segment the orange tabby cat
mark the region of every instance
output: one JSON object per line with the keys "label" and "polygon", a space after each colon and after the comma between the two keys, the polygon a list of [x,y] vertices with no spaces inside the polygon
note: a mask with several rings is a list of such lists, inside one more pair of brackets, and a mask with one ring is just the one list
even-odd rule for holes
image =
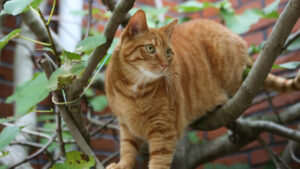
{"label": "orange tabby cat", "polygon": [[[177,20],[159,29],[148,28],[144,11],[140,10],[133,16],[122,34],[121,39],[114,52],[107,70],[105,87],[110,107],[119,120],[121,140],[121,156],[119,164],[110,164],[106,169],[131,169],[134,165],[135,159],[142,141],[148,141],[150,153],[149,169],[169,169],[172,161],[174,149],[186,126],[193,121],[227,101],[237,91],[241,84],[243,71],[251,62],[247,54],[247,47],[243,40],[223,26],[212,21],[199,19],[187,22],[176,26]],[[266,87],[276,86],[272,89],[281,90],[293,90],[300,88],[300,79],[290,80],[268,76]]]}

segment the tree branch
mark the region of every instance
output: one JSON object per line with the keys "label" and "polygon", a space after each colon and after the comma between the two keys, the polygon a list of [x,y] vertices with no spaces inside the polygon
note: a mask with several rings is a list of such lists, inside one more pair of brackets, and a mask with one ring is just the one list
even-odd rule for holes
{"label": "tree branch", "polygon": [[52,139],[49,139],[47,143],[40,149],[33,154],[27,157],[27,158],[20,162],[8,168],[8,169],[12,169],[32,159],[39,155],[43,152],[49,147],[56,137],[57,136],[56,133],[50,138]]}
{"label": "tree branch", "polygon": [[[182,138],[179,142],[177,146],[172,169],[193,169],[202,164],[206,162],[211,161],[237,151],[244,146],[258,138],[256,137],[263,131],[257,131],[256,129],[250,128],[240,123],[237,123],[237,141],[234,143],[229,140],[229,134],[226,134],[215,139],[204,143],[194,144],[189,142],[186,137]],[[290,123],[300,118],[300,102],[288,108],[279,114],[281,119],[284,124]],[[278,119],[275,114],[266,114],[262,115],[246,118],[246,120],[251,120],[252,121],[260,119],[261,120],[265,120],[273,122],[278,123]]]}
{"label": "tree branch", "polygon": [[279,135],[288,139],[300,142],[300,132],[296,130],[290,129],[286,127],[275,123],[270,121],[256,120],[252,121],[248,120],[245,120],[241,118],[236,121],[238,123],[239,123],[245,127],[248,127],[252,129],[253,130],[262,132],[264,131]]}
{"label": "tree branch", "polygon": [[251,101],[258,92],[269,72],[276,58],[280,53],[283,47],[288,36],[300,15],[300,0],[290,0],[282,13],[277,21],[271,34],[268,38],[259,56],[249,74],[236,94],[229,100],[218,110],[209,114],[205,117],[196,121],[192,126],[197,129],[206,130],[210,130],[218,128],[227,125],[232,122],[236,119],[251,105]]}
{"label": "tree branch", "polygon": [[[104,169],[103,165],[102,164],[89,146],[79,130],[73,118],[65,105],[57,105],[58,108],[61,113],[62,116],[65,121],[66,125],[68,126],[69,130],[76,142],[84,153],[88,155],[93,157],[96,163],[96,165],[97,169]],[[43,59],[41,62],[42,66],[45,71],[48,78],[49,78],[53,71],[51,67],[51,65],[47,59]],[[63,100],[62,95],[60,91],[53,91],[52,94],[57,100],[61,102]]]}
{"label": "tree branch", "polygon": [[80,78],[71,85],[75,88],[73,93],[75,93],[80,90],[83,86],[87,84],[88,80],[91,76],[94,70],[98,64],[100,60],[104,57],[111,44],[118,27],[123,21],[124,17],[127,13],[133,6],[135,0],[123,0],[119,2],[115,8],[111,17],[108,21],[106,25],[104,30],[104,34],[107,40],[106,43],[103,44],[97,47],[93,52],[89,59],[87,68],[85,70]]}
{"label": "tree branch", "polygon": [[[30,9],[28,12],[22,13],[22,19],[28,26],[31,30],[36,36],[39,39],[44,42],[50,42],[49,39],[48,34],[41,19],[33,12]],[[57,52],[60,53],[62,52],[62,46],[59,42],[59,39],[57,35],[51,30],[50,30],[54,44],[55,44]]]}

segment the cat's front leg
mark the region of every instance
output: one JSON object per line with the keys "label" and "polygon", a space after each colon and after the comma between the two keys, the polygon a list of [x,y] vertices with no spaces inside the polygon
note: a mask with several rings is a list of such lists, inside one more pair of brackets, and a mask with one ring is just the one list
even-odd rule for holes
{"label": "cat's front leg", "polygon": [[111,164],[106,167],[106,169],[132,169],[134,165],[136,156],[142,142],[141,140],[132,135],[126,125],[122,123],[120,123],[120,160],[118,164],[114,163]]}
{"label": "cat's front leg", "polygon": [[173,157],[173,153],[176,145],[177,137],[176,129],[172,129],[168,128],[164,129],[160,128],[154,128],[148,132],[148,137],[150,156],[149,169],[170,169]]}

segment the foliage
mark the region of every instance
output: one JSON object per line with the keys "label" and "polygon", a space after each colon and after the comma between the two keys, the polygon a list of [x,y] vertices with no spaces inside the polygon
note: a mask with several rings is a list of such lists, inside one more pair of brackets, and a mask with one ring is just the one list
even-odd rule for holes
{"label": "foliage", "polygon": [[49,94],[49,90],[45,89],[48,83],[47,77],[46,77],[45,73],[36,73],[31,80],[30,80],[19,85],[16,89],[14,93],[14,94],[7,98],[6,103],[11,103],[16,100],[16,112],[21,113],[25,113],[29,111],[30,109],[41,101],[45,99]]}
{"label": "foliage", "polygon": [[100,112],[105,109],[108,105],[107,99],[106,96],[101,95],[103,96],[98,96],[91,99],[90,98],[90,103],[92,106],[94,111]]}
{"label": "foliage", "polygon": [[98,35],[92,36],[85,39],[78,43],[76,47],[76,51],[79,52],[83,52],[87,51],[92,50],[98,46],[105,43],[106,41],[106,37],[100,34]]}
{"label": "foliage", "polygon": [[279,14],[276,11],[278,7],[280,0],[277,0],[262,10],[256,9],[249,9],[245,11],[241,14],[235,14],[235,12],[233,8],[232,9],[231,4],[228,0],[224,0],[219,2],[214,3],[206,2],[188,1],[181,4],[176,7],[179,13],[180,12],[193,12],[200,11],[207,8],[215,8],[220,10],[220,15],[224,20],[226,24],[226,26],[234,32],[238,34],[241,34],[247,32],[253,24],[257,23],[260,19],[265,18],[274,19],[278,18]]}
{"label": "foliage", "polygon": [[202,141],[201,137],[198,136],[197,131],[189,131],[188,133],[188,137],[190,141],[194,144],[201,143],[203,140]]}
{"label": "foliage", "polygon": [[64,163],[57,163],[50,169],[69,169],[67,168],[74,169],[88,169],[94,166],[95,164],[95,163],[94,159],[90,156],[84,154],[77,151],[71,151],[66,153],[66,162]]}
{"label": "foliage", "polygon": [[17,15],[23,12],[23,11],[27,11],[30,5],[33,8],[37,8],[39,5],[43,0],[9,0],[11,1],[7,1],[4,5],[4,9],[0,12],[0,16],[6,14]]}
{"label": "foliage", "polygon": [[10,127],[5,127],[2,131],[0,135],[0,151],[2,151],[5,147],[9,145],[9,143],[15,139],[20,130],[20,127],[14,126],[8,126]]}
{"label": "foliage", "polygon": [[8,42],[10,40],[16,37],[20,33],[21,29],[15,29],[15,30],[11,32],[7,35],[4,37],[0,39],[0,49],[2,49]]}

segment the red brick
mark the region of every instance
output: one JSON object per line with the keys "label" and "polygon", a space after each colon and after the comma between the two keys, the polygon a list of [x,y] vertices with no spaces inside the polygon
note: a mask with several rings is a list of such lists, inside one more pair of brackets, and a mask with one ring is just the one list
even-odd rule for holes
{"label": "red brick", "polygon": [[4,49],[1,50],[0,59],[1,62],[11,63],[12,64],[13,62],[14,54],[12,50],[9,50],[4,48]]}
{"label": "red brick", "polygon": [[195,169],[204,169],[204,166],[202,164],[201,166],[199,166]]}
{"label": "red brick", "polygon": [[227,131],[228,130],[224,127],[211,131],[207,132],[207,136],[208,140],[212,140],[226,133]]}
{"label": "red brick", "polygon": [[153,0],[137,0],[137,2],[143,3],[147,5],[155,6],[155,4]]}
{"label": "red brick", "polygon": [[292,33],[297,32],[295,31],[300,30],[300,20],[298,20],[294,26],[292,30]]}
{"label": "red brick", "polygon": [[219,14],[220,13],[219,9],[213,8],[210,8],[203,10],[202,15],[203,18],[211,18],[211,17]]}
{"label": "red brick", "polygon": [[13,87],[5,84],[0,84],[0,97],[5,98],[6,98],[12,94],[13,92]]}
{"label": "red brick", "polygon": [[[259,141],[256,140],[252,142],[242,148],[241,151],[246,151],[250,149],[256,148],[257,147],[261,147],[261,143],[260,145]],[[269,141],[270,143],[270,134],[268,133],[263,133],[261,134],[260,135],[260,136],[264,141],[268,143]]]}
{"label": "red brick", "polygon": [[265,101],[254,105],[253,105],[246,110],[243,114],[246,115],[256,112],[258,112],[258,111],[267,109],[269,106],[269,104]]}
{"label": "red brick", "polygon": [[273,137],[273,141],[276,143],[286,142],[288,140],[285,138],[274,134]]}
{"label": "red brick", "polygon": [[14,108],[12,104],[10,104],[0,103],[0,111],[1,109],[0,113],[0,117],[5,117],[12,116],[13,114]]}
{"label": "red brick", "polygon": [[118,150],[117,147],[118,146],[113,140],[109,139],[99,139],[97,140],[92,140],[91,142],[91,146],[93,150],[96,150],[110,152],[114,152]]}
{"label": "red brick", "polygon": [[248,46],[253,45],[251,44],[257,45],[262,44],[260,43],[264,40],[263,33],[264,32],[254,32],[256,33],[247,34],[244,36],[243,37],[245,41],[246,41]]}
{"label": "red brick", "polygon": [[4,80],[11,81],[12,83],[13,79],[13,69],[6,67],[0,66],[0,78],[3,78]]}
{"label": "red brick", "polygon": [[6,15],[4,18],[4,26],[7,27],[12,28],[16,28],[17,24],[16,26],[16,17],[15,17],[11,15]]}
{"label": "red brick", "polygon": [[[270,5],[272,3],[276,1],[274,0],[265,0],[265,2],[266,6]],[[280,3],[281,4],[288,2],[288,0],[281,0]]]}
{"label": "red brick", "polygon": [[251,164],[254,165],[261,163],[268,162],[266,161],[270,160],[270,157],[268,153],[265,149],[262,149],[258,150],[251,152]]}
{"label": "red brick", "polygon": [[[251,154],[251,164],[254,165],[261,163],[263,163],[271,159],[271,158],[268,152],[264,149],[259,149],[261,150],[252,151]],[[278,146],[272,147],[272,149],[275,153],[280,154],[284,151],[285,147],[285,145],[282,145]]]}
{"label": "red brick", "polygon": [[245,154],[239,154],[227,156],[216,160],[211,163],[213,163],[222,164],[230,166],[237,163],[248,163],[248,154],[244,153]]}
{"label": "red brick", "polygon": [[276,19],[260,19],[256,24],[252,25],[250,30],[248,31],[250,32],[260,29],[270,26],[274,26],[276,21]]}
{"label": "red brick", "polygon": [[292,92],[294,93],[282,94],[281,94],[272,99],[273,103],[275,107],[281,107],[279,106],[289,105],[294,103],[300,100],[300,92]]}

